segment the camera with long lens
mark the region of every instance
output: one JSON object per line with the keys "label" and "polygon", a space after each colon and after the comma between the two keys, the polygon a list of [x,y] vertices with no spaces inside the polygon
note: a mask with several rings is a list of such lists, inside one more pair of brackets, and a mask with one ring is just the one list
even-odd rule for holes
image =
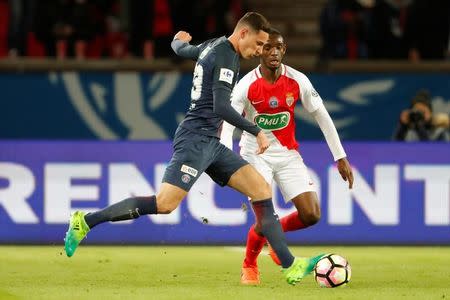
{"label": "camera with long lens", "polygon": [[415,109],[411,109],[409,113],[409,119],[411,123],[415,123],[422,122],[424,119],[424,114],[420,111]]}

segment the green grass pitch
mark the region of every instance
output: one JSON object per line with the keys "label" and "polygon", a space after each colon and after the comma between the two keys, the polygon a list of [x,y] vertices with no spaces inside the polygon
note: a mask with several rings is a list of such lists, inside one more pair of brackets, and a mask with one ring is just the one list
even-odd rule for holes
{"label": "green grass pitch", "polygon": [[319,288],[311,276],[307,276],[298,286],[289,286],[284,280],[279,271],[267,255],[262,255],[259,260],[262,277],[262,285],[255,287],[243,286],[239,284],[240,267],[243,256],[243,248],[231,247],[200,247],[148,246],[130,247],[126,246],[108,247],[81,246],[73,257],[69,259],[62,254],[62,247],[38,246],[0,246],[0,299],[182,299],[259,299],[346,299],[450,299],[450,247],[345,247],[329,246],[307,247],[290,247],[295,254],[307,256],[322,252],[334,252],[346,257],[352,266],[353,274],[352,279],[348,286],[333,289]]}

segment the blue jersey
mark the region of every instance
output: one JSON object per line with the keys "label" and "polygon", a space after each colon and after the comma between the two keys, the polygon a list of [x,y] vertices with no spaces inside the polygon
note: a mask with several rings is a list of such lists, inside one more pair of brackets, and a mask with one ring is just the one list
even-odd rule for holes
{"label": "blue jersey", "polygon": [[[194,70],[191,94],[191,103],[185,118],[180,125],[181,126],[191,131],[210,136],[218,136],[218,132],[224,119],[214,112],[213,93],[214,89],[222,88],[231,91],[235,84],[238,77],[239,65],[239,57],[232,45],[225,37],[219,38],[207,41],[198,46],[199,50],[199,56]],[[223,99],[223,101],[230,101],[230,99]]]}

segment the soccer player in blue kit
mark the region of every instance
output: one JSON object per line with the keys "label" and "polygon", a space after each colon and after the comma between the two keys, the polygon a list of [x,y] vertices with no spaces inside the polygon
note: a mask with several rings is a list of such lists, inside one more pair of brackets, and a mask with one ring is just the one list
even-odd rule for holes
{"label": "soccer player in blue kit", "polygon": [[131,197],[98,211],[85,214],[77,210],[71,217],[65,239],[65,250],[68,257],[72,256],[79,244],[91,229],[101,223],[133,219],[148,214],[168,214],[178,207],[200,175],[205,172],[217,183],[222,186],[227,185],[244,194],[250,198],[256,219],[255,228],[260,234],[266,237],[281,262],[283,273],[288,283],[295,284],[312,271],[320,256],[308,258],[294,257],[289,250],[277,216],[274,211],[270,186],[258,172],[246,161],[220,143],[219,133],[223,120],[255,136],[257,140],[258,148],[257,153],[263,153],[269,146],[269,141],[265,134],[254,124],[248,121],[235,111],[230,102],[231,92],[238,78],[239,66],[239,57],[247,59],[261,55],[263,44],[268,40],[269,24],[264,16],[250,11],[239,20],[233,32],[228,38],[222,37],[206,41],[198,46],[190,45],[191,37],[187,32],[181,31],[176,34],[171,46],[177,55],[196,60],[191,95],[191,105],[184,119],[176,130],[173,142],[174,153],[164,175],[161,187],[156,195]]}

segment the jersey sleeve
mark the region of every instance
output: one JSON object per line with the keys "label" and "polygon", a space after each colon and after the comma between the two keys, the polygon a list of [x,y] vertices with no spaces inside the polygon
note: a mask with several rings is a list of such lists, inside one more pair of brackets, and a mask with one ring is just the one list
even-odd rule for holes
{"label": "jersey sleeve", "polygon": [[322,132],[335,161],[340,159],[346,157],[346,154],[339,138],[339,136],[331,118],[324,105],[320,103],[317,109],[312,113]]}
{"label": "jersey sleeve", "polygon": [[177,39],[175,39],[171,42],[171,46],[173,50],[177,55],[185,58],[189,58],[195,60],[197,60],[201,50],[199,46],[190,45],[190,44]]}
{"label": "jersey sleeve", "polygon": [[298,83],[300,87],[300,99],[302,104],[306,110],[310,113],[316,111],[323,102],[322,98],[314,88],[307,76],[299,72],[295,72],[295,78]]}
{"label": "jersey sleeve", "polygon": [[[231,97],[231,105],[238,113],[242,115],[242,114],[248,101],[247,95],[249,86],[248,81],[245,76],[242,80],[240,80],[233,90]],[[233,148],[233,134],[236,127],[225,121],[223,123],[220,140],[222,144],[223,144],[227,147],[232,150]]]}
{"label": "jersey sleeve", "polygon": [[215,48],[215,62],[213,72],[213,85],[212,89],[223,88],[232,92],[233,84],[236,80],[237,75],[238,76],[237,72],[239,68],[238,63],[238,59],[237,55],[230,50],[223,46]]}
{"label": "jersey sleeve", "polygon": [[230,49],[223,47],[217,47],[215,55],[215,63],[213,71],[213,82],[212,86],[213,96],[213,111],[225,121],[255,136],[262,130],[257,125],[250,122],[233,109],[230,103],[230,99],[232,88],[237,76],[239,60],[237,54]]}

